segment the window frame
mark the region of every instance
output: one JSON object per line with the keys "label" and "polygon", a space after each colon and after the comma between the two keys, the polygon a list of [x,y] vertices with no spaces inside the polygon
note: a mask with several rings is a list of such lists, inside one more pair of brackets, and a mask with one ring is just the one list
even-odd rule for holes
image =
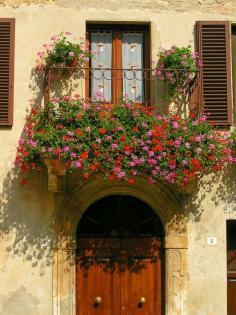
{"label": "window frame", "polygon": [[[121,70],[122,68],[122,32],[127,31],[140,31],[144,32],[143,58],[143,69],[150,69],[150,62],[151,58],[150,51],[150,23],[140,24],[127,24],[101,23],[86,23],[86,39],[90,49],[91,45],[91,31],[96,30],[112,30],[112,69],[119,69],[112,71],[112,103],[116,103],[122,96],[122,80],[116,79],[116,76],[121,78],[122,74]],[[86,65],[87,69],[85,75],[85,94],[86,98],[91,98],[91,82],[89,70],[91,66],[91,59]],[[144,82],[144,99],[149,101],[150,97],[150,84],[147,78]]]}
{"label": "window frame", "polygon": [[9,43],[10,47],[9,58],[9,69],[8,67],[9,72],[8,91],[8,99],[7,112],[8,120],[6,121],[0,121],[0,127],[12,127],[13,123],[13,113],[14,93],[14,70],[15,50],[15,18],[0,18],[0,23],[9,23],[10,27],[10,36]]}

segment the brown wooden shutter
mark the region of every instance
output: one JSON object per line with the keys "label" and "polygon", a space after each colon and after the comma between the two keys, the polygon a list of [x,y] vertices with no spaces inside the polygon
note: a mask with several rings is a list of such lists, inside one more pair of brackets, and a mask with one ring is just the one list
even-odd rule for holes
{"label": "brown wooden shutter", "polygon": [[14,58],[15,24],[15,19],[0,19],[0,125],[5,126],[11,126],[13,122],[13,94],[14,72]]}
{"label": "brown wooden shutter", "polygon": [[197,22],[198,45],[198,49],[200,57],[203,62],[203,68],[200,75],[201,89],[200,87],[201,95],[201,101],[204,109],[204,113],[210,113],[209,121],[215,122],[218,125],[228,125],[232,123],[232,97],[231,74],[231,63],[230,40],[230,22],[221,22],[223,21],[216,22],[210,21],[204,22]]}

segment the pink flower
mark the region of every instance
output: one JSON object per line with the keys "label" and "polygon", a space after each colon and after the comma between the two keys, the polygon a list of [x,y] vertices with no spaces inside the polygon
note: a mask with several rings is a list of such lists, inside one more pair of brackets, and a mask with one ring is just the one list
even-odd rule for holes
{"label": "pink flower", "polygon": [[146,132],[146,136],[152,136],[152,131],[150,130]]}
{"label": "pink flower", "polygon": [[19,145],[23,145],[25,141],[23,138],[20,138],[19,143]]}
{"label": "pink flower", "polygon": [[202,149],[198,147],[198,148],[195,149],[195,151],[198,155],[199,154],[202,152]]}
{"label": "pink flower", "polygon": [[37,143],[31,139],[27,142],[33,147],[36,147],[37,145]]}
{"label": "pink flower", "polygon": [[76,158],[77,157],[77,153],[73,152],[71,153],[71,157]]}
{"label": "pink flower", "polygon": [[211,149],[209,150],[215,149],[215,145],[213,144],[209,144],[208,148]]}
{"label": "pink flower", "polygon": [[121,171],[117,173],[117,177],[120,178],[126,177],[124,176],[126,175],[124,171]]}
{"label": "pink flower", "polygon": [[68,152],[70,150],[69,146],[65,146],[62,150],[64,152]]}
{"label": "pink flower", "polygon": [[180,146],[181,142],[179,139],[176,139],[174,143],[174,147],[176,148]]}
{"label": "pink flower", "polygon": [[185,54],[181,56],[184,60],[185,59],[187,58],[187,55]]}
{"label": "pink flower", "polygon": [[68,55],[71,57],[75,57],[73,56],[75,55],[73,51],[70,51]]}
{"label": "pink flower", "polygon": [[82,166],[80,159],[79,161],[78,159],[75,163],[75,167],[77,168],[81,168]]}
{"label": "pink flower", "polygon": [[111,148],[114,149],[118,147],[118,144],[114,143],[112,145],[111,143]]}
{"label": "pink flower", "polygon": [[186,65],[188,63],[185,61],[181,61],[182,66],[183,65]]}
{"label": "pink flower", "polygon": [[134,176],[138,175],[137,174],[137,171],[135,170],[131,170],[131,174]]}
{"label": "pink flower", "polygon": [[148,178],[148,180],[147,180],[149,184],[154,184],[156,181],[152,178]]}
{"label": "pink flower", "polygon": [[71,96],[67,95],[68,96],[64,96],[64,101],[69,101],[73,98]]}
{"label": "pink flower", "polygon": [[110,135],[106,136],[105,137],[106,142],[107,141],[111,141],[112,140],[112,136],[108,136]]}
{"label": "pink flower", "polygon": [[172,125],[174,129],[178,129],[179,127],[179,125],[177,121],[173,121],[175,122],[172,122]]}

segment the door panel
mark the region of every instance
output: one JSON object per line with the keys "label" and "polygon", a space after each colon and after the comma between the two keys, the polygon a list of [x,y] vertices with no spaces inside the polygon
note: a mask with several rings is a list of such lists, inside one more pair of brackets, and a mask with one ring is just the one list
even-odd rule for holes
{"label": "door panel", "polygon": [[[146,260],[142,259],[141,263],[142,263],[143,268],[136,272],[135,271],[131,272],[129,270],[125,270],[121,275],[121,306],[123,310],[122,315],[146,315],[161,314],[158,312],[159,306],[157,292],[157,287],[158,285],[156,281],[157,277],[157,265],[156,261],[148,259]],[[134,260],[135,263],[139,264],[141,260]]]}
{"label": "door panel", "polygon": [[[77,315],[161,315],[161,270],[160,247],[160,241],[156,239],[139,238],[141,239],[103,239],[83,240],[78,243],[79,251],[77,266]],[[102,299],[101,303],[95,303],[96,296]]]}
{"label": "door panel", "polygon": [[229,220],[227,223],[227,315],[235,315],[236,313],[236,221],[234,220]]}
{"label": "door panel", "polygon": [[139,239],[121,239],[121,248],[124,252],[124,255],[127,259],[128,265],[121,274],[121,301],[122,315],[159,315],[161,307],[161,276],[160,272],[161,268],[159,253],[160,249],[160,240],[156,239],[141,238]]}
{"label": "door panel", "polygon": [[228,275],[227,288],[227,298],[228,310],[227,314],[230,315],[235,315],[236,313],[236,275]]}

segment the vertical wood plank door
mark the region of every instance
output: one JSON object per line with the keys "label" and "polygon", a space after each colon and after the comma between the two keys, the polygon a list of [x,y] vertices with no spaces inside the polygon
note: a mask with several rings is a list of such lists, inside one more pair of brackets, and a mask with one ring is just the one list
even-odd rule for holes
{"label": "vertical wood plank door", "polygon": [[236,274],[232,275],[228,275],[227,284],[227,307],[228,305],[227,314],[230,315],[235,315],[236,313]]}
{"label": "vertical wood plank door", "polygon": [[77,297],[76,301],[77,315],[161,315],[161,266],[160,243],[159,239],[144,238],[138,239],[95,239],[91,240],[85,239],[79,242],[78,246],[80,249],[78,254],[77,267]]}
{"label": "vertical wood plank door", "polygon": [[227,315],[235,315],[236,313],[236,220],[229,220],[227,223]]}

